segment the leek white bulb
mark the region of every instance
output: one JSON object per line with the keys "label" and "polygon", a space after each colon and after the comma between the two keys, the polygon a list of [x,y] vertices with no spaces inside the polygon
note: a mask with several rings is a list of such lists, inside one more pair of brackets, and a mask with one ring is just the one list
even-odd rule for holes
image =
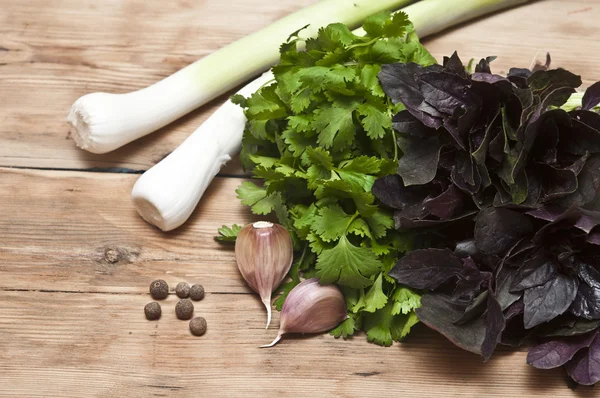
{"label": "leek white bulb", "polygon": [[[246,120],[242,108],[228,100],[219,108],[173,152],[142,175],[132,189],[132,199],[139,214],[148,222],[164,231],[168,231],[177,228],[189,218],[207,187],[224,163],[230,160],[232,155],[239,151]],[[259,89],[263,85],[274,78],[270,70],[241,89],[238,94],[248,96]]]}

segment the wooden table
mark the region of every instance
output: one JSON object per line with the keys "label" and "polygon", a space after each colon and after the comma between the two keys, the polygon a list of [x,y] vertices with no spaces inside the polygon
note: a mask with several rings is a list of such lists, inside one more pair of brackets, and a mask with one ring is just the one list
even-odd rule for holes
{"label": "wooden table", "polygon": [[[261,303],[239,276],[232,251],[215,243],[212,238],[219,225],[249,222],[253,217],[236,201],[234,190],[241,181],[235,164],[216,178],[189,223],[172,233],[162,233],[143,222],[132,207],[128,196],[139,172],[161,160],[203,121],[223,98],[144,139],[104,156],[92,155],[75,148],[64,119],[73,100],[92,91],[124,92],[141,88],[168,75],[195,60],[315,0],[0,0],[0,395],[13,397],[58,396],[101,397],[198,396],[474,396],[595,396],[591,388],[567,389],[562,370],[540,372],[526,365],[524,352],[501,351],[486,365],[478,357],[462,351],[424,327],[418,327],[405,343],[386,348],[367,343],[364,334],[344,342],[328,335],[285,340],[273,349],[257,349],[276,335],[277,315],[269,330],[264,330],[265,315]],[[562,66],[583,75],[584,85],[600,79],[600,0],[545,0],[468,24],[426,41],[427,46],[438,59],[456,49],[463,58],[498,55],[492,69],[504,73],[509,66],[529,66],[536,53],[552,52],[554,66]],[[190,335],[186,322],[175,320],[173,295],[163,305],[163,318],[158,322],[145,321],[142,308],[150,300],[147,291],[150,280],[163,277],[173,286],[180,281],[203,283],[207,297],[196,305],[196,312],[206,317],[210,329],[201,339]]]}

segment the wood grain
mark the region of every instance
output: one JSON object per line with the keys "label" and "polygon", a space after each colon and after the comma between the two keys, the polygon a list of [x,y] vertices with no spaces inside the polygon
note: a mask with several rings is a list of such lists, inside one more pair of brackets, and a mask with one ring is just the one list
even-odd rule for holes
{"label": "wood grain", "polygon": [[92,292],[143,293],[154,278],[168,278],[174,285],[181,281],[202,280],[208,292],[246,293],[250,292],[238,273],[231,247],[218,245],[212,239],[222,224],[246,223],[254,219],[237,201],[235,190],[242,180],[235,178],[217,178],[206,193],[191,219],[183,227],[168,233],[152,228],[139,217],[130,200],[131,187],[139,176],[127,174],[35,171],[2,169],[0,181],[0,215],[0,288]]}
{"label": "wood grain", "polygon": [[[0,148],[0,166],[76,169],[101,168],[126,168],[143,171],[166,156],[193,131],[226,97],[221,98],[154,134],[107,155],[93,155],[77,149],[69,136],[65,118],[72,103],[83,94],[96,91],[120,93],[142,88],[174,72],[182,67],[294,10],[309,4],[315,0],[246,0],[235,2],[215,0],[193,1],[131,0],[91,1],[69,0],[2,0],[0,10]],[[600,80],[600,42],[597,38],[597,22],[600,17],[600,0],[543,0],[464,25],[426,41],[427,48],[439,59],[455,50],[465,59],[494,55],[500,57],[492,64],[495,71],[504,72],[511,66],[529,66],[537,52],[542,59],[546,51],[551,52],[556,66],[562,66],[583,75],[585,85]],[[239,163],[233,161],[224,174],[240,174]]]}
{"label": "wood grain", "polygon": [[[266,315],[259,299],[242,284],[231,251],[222,250],[210,239],[217,225],[252,220],[231,193],[240,179],[217,179],[192,220],[177,234],[162,233],[140,222],[126,198],[135,176],[118,174],[0,169],[0,353],[0,397],[138,397],[161,396],[190,397],[280,396],[315,397],[395,396],[534,397],[592,397],[595,391],[586,387],[573,392],[567,388],[561,371],[538,371],[525,364],[525,352],[500,351],[487,365],[478,357],[462,351],[422,325],[404,343],[385,348],[367,343],[364,334],[345,342],[326,335],[288,339],[271,349],[258,349],[276,335],[279,313],[268,330],[263,329]],[[157,323],[144,320],[143,306],[151,300],[146,290],[150,281],[161,276],[173,285],[181,280],[203,283],[208,292],[204,300],[196,303],[196,314],[206,318],[209,326],[206,336],[193,338],[186,322],[176,320],[173,313],[176,298],[172,295],[162,302],[163,316]],[[106,247],[117,251],[118,262],[107,263]]]}

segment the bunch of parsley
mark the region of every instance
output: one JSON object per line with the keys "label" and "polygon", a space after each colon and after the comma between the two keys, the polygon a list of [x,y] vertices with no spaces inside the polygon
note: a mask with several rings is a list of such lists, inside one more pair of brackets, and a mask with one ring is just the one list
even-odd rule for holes
{"label": "bunch of parsley", "polygon": [[[233,100],[245,109],[248,122],[244,135],[241,156],[244,167],[253,171],[253,176],[263,182],[244,182],[237,190],[238,198],[256,214],[266,215],[274,212],[280,222],[291,234],[297,251],[296,260],[290,273],[291,281],[283,285],[282,294],[275,304],[280,309],[288,292],[300,281],[299,276],[320,278],[323,283],[337,283],[344,291],[350,317],[331,333],[345,338],[361,328],[365,330],[370,341],[387,346],[403,338],[417,321],[414,309],[419,306],[420,297],[409,289],[398,285],[387,274],[401,254],[412,247],[410,236],[395,230],[392,213],[376,205],[371,188],[376,179],[396,172],[399,156],[391,117],[400,111],[402,106],[393,104],[383,91],[377,77],[382,64],[401,62],[415,62],[425,66],[436,62],[420,43],[405,13],[375,15],[364,22],[364,36],[354,35],[344,24],[332,24],[319,30],[316,39],[301,40],[302,29],[294,33],[281,47],[281,61],[273,70],[275,80],[248,98],[234,95]],[[222,237],[234,237],[239,228],[220,230]]]}

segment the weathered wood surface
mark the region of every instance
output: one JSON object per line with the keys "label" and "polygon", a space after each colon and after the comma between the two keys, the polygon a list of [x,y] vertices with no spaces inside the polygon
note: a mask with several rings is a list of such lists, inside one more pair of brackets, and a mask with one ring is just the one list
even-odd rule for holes
{"label": "weathered wood surface", "polygon": [[[224,97],[149,136],[112,153],[100,156],[78,151],[69,135],[65,118],[72,103],[81,95],[97,91],[120,93],[142,88],[176,71],[197,59],[315,0],[287,0],[277,1],[255,0],[232,1],[212,0],[197,1],[128,0],[94,1],[70,0],[0,0],[0,166],[82,169],[120,167],[144,171],[167,155],[180,143],[222,102]],[[584,76],[584,85],[600,80],[600,46],[597,23],[600,18],[600,0],[542,0],[537,2],[469,23],[426,41],[427,46],[438,59],[457,49],[464,59],[495,55],[494,70],[502,73],[512,66],[529,66],[537,52],[542,60],[547,50],[553,55],[554,63]],[[224,173],[240,174],[239,166],[234,162]]]}
{"label": "weathered wood surface", "polygon": [[[232,252],[217,246],[211,236],[219,224],[252,220],[232,194],[240,179],[217,178],[191,222],[175,233],[162,233],[140,222],[127,197],[136,175],[0,169],[0,350],[0,396],[15,397],[138,397],[161,396],[201,397],[236,396],[337,396],[420,396],[510,397],[521,396],[594,397],[594,389],[568,390],[561,371],[538,371],[526,365],[524,352],[500,352],[486,365],[479,357],[461,351],[438,335],[421,327],[404,343],[386,349],[366,342],[364,334],[345,342],[327,335],[285,340],[272,349],[258,349],[276,335],[278,313],[268,331],[263,328],[266,316],[258,298],[248,290],[238,275]],[[189,334],[187,322],[175,320],[173,294],[162,303],[163,317],[155,323],[144,320],[143,306],[151,300],[145,289],[154,278],[165,278],[173,287],[178,281],[199,282],[206,286],[206,299],[196,303],[196,313],[208,319],[208,334],[199,338]]]}

